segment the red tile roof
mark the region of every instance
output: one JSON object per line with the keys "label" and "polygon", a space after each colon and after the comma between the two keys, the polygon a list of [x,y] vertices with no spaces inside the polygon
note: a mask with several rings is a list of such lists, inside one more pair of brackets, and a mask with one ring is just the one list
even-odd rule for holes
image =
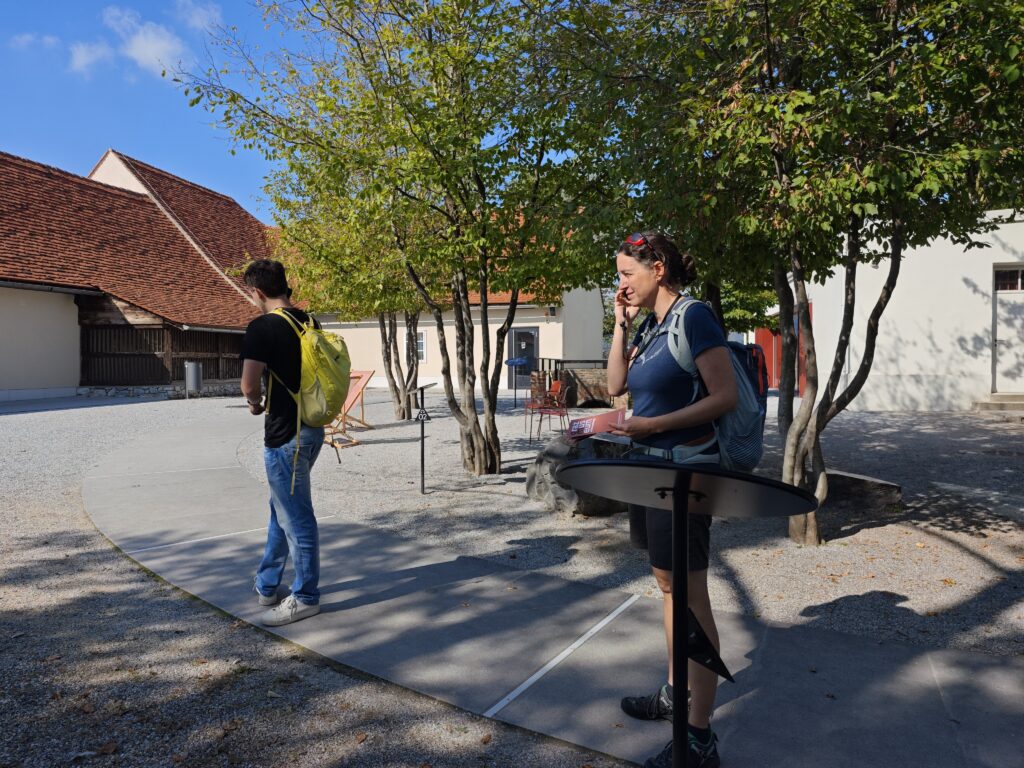
{"label": "red tile roof", "polygon": [[230,285],[227,280],[196,251],[150,198],[0,152],[0,280],[82,288],[98,289],[177,324],[221,328],[243,328],[259,311]]}
{"label": "red tile roof", "polygon": [[269,228],[250,214],[233,199],[130,157],[110,150],[124,162],[188,232],[210,258],[241,287],[241,276],[230,273],[252,260],[273,258],[272,249],[268,240]]}
{"label": "red tile roof", "polygon": [[[488,305],[508,305],[511,301],[511,291],[504,292],[490,292],[488,295]],[[520,291],[516,306],[535,303],[536,299],[536,294]],[[468,296],[471,307],[480,305],[481,293],[474,291],[470,291]]]}

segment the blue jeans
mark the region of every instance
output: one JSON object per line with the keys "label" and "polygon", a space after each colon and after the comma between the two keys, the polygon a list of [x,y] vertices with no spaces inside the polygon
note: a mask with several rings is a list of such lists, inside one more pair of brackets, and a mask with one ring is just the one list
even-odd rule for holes
{"label": "blue jeans", "polygon": [[312,605],[319,604],[319,552],[318,529],[311,500],[310,473],[323,445],[324,430],[303,425],[300,434],[300,446],[295,473],[294,494],[292,494],[292,479],[296,442],[294,438],[279,448],[264,448],[264,457],[270,492],[270,518],[265,552],[257,570],[255,589],[264,596],[273,595],[282,579],[287,557],[291,556],[295,577],[291,592],[300,603]]}

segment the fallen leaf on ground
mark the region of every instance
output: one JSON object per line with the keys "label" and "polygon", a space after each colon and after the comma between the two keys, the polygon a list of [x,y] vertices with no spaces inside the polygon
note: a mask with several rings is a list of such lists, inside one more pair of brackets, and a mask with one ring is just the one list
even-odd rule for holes
{"label": "fallen leaf on ground", "polygon": [[941,582],[947,586],[952,586],[956,585],[957,582],[953,579],[949,578],[944,578]]}
{"label": "fallen leaf on ground", "polygon": [[356,734],[356,739],[357,743],[361,744],[365,742],[368,738],[368,734],[364,732],[360,732]]}
{"label": "fallen leaf on ground", "polygon": [[489,744],[492,740],[492,735],[490,734],[485,734],[480,740],[481,744],[485,745]]}
{"label": "fallen leaf on ground", "polygon": [[111,741],[105,743],[97,748],[97,751],[99,754],[108,755],[115,753],[118,748],[117,742]]}

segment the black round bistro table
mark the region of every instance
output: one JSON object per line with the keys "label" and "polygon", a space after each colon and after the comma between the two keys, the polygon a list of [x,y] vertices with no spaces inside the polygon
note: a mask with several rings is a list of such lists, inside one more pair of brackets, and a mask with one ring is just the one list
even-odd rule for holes
{"label": "black round bistro table", "polygon": [[[673,596],[687,595],[689,513],[740,519],[804,514],[815,510],[818,503],[812,494],[781,482],[743,472],[722,469],[712,465],[683,465],[661,460],[588,460],[566,463],[556,473],[557,480],[578,490],[622,502],[672,511]],[[682,631],[680,599],[673,600],[673,637],[685,637],[684,644],[674,643],[673,664],[677,676],[682,669],[683,692],[688,690],[687,659],[691,659],[731,681],[731,675],[707,637],[693,613],[688,608],[686,633]],[[687,745],[686,718],[673,718],[673,743]],[[673,768],[685,766],[686,748],[673,748]]]}

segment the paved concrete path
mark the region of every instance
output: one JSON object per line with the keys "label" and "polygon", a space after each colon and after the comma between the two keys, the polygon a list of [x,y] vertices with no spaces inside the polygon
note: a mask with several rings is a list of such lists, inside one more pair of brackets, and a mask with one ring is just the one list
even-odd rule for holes
{"label": "paved concrete path", "polygon": [[[424,548],[413,539],[329,517],[321,518],[322,614],[273,631],[325,657],[472,711],[639,763],[671,738],[668,723],[638,723],[620,713],[619,697],[653,690],[665,674],[660,601],[509,568],[490,561]],[[719,614],[724,658],[738,682],[721,686],[714,720],[725,768],[857,768],[894,766],[940,768],[1024,768],[1024,660],[871,641],[807,626],[770,626],[742,615]],[[217,420],[134,441],[102,459],[87,475],[82,488],[86,509],[100,530],[130,557],[176,586],[229,613],[254,623],[260,611],[251,590],[252,573],[264,545],[267,489],[238,466],[237,446],[253,433],[253,422],[242,409]]]}

